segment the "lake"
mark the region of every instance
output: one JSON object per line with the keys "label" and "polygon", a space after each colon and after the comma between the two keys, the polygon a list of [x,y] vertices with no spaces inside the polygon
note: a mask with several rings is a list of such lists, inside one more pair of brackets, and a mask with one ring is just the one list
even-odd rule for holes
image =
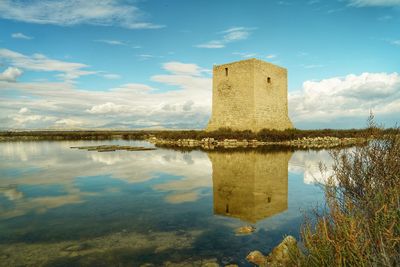
{"label": "lake", "polygon": [[[222,266],[232,263],[242,266],[252,266],[244,259],[251,250],[259,250],[266,254],[283,239],[284,235],[292,235],[299,239],[299,230],[305,214],[323,203],[323,191],[314,182],[322,178],[318,167],[320,160],[329,166],[331,161],[327,151],[284,151],[234,150],[205,152],[197,150],[185,152],[159,148],[151,151],[126,151],[104,152],[70,149],[73,146],[112,144],[153,147],[149,142],[113,140],[108,141],[10,142],[0,143],[0,266],[199,266],[216,263]],[[254,233],[246,235],[236,233],[238,228],[252,224],[256,229]]]}

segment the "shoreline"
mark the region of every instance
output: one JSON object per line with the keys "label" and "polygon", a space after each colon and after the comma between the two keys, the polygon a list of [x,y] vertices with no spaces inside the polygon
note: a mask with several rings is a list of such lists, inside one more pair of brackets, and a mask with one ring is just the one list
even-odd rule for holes
{"label": "shoreline", "polygon": [[203,138],[202,140],[190,139],[180,139],[176,140],[155,138],[157,137],[152,137],[146,140],[158,147],[163,147],[194,148],[192,149],[200,148],[204,150],[243,148],[253,148],[273,146],[277,146],[290,148],[309,149],[316,149],[333,148],[354,146],[361,145],[365,145],[369,140],[365,138],[348,138],[326,137],[307,138],[284,141],[263,141],[255,139],[250,140],[244,139],[239,140],[237,139],[231,139],[217,140],[213,138]]}
{"label": "shoreline", "polygon": [[155,145],[156,147],[165,148],[213,150],[222,149],[251,149],[267,147],[278,147],[290,149],[326,149],[365,145],[373,138],[351,137],[345,137],[341,138],[328,136],[320,137],[306,137],[282,141],[266,141],[255,139],[238,139],[234,138],[216,139],[211,137],[203,138],[200,140],[190,138],[178,139],[159,138],[153,135],[144,135],[126,136],[119,134],[113,134],[109,135],[98,135],[82,136],[56,135],[52,136],[42,135],[22,135],[0,136],[0,142],[21,142],[44,141],[77,141],[81,140],[88,141],[130,140],[146,141]]}
{"label": "shoreline", "polygon": [[137,131],[111,130],[107,131],[103,130],[83,131],[6,131],[0,132],[0,142],[50,141],[58,141],[91,140],[95,141],[118,140],[138,140],[147,141],[158,147],[185,149],[201,149],[206,150],[238,148],[243,149],[266,147],[279,147],[293,149],[325,149],[364,145],[377,136],[398,134],[398,131],[393,129],[375,129],[368,128],[364,129],[350,129],[336,130],[332,129],[314,130],[305,130],[293,129],[282,131],[277,131],[263,130],[256,133],[249,131],[233,131],[229,129],[222,129],[212,132],[208,132],[200,130],[160,131]]}

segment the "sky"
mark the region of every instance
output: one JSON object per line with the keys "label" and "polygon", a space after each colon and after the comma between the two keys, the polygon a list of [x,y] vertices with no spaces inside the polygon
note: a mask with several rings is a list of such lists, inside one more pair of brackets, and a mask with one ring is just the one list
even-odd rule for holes
{"label": "sky", "polygon": [[288,85],[289,115],[295,127],[302,129],[327,128],[364,128],[370,111],[375,114],[377,122],[387,127],[393,127],[400,120],[400,0],[288,0],[282,1],[246,0],[119,0],[25,0],[0,0],[0,130],[39,129],[201,129],[206,126],[211,114],[212,76],[213,65],[251,58],[264,60],[288,69]]}

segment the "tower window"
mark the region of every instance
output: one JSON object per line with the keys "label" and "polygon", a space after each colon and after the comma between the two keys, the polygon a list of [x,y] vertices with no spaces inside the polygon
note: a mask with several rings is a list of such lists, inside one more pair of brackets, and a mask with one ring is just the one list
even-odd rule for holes
{"label": "tower window", "polygon": [[269,76],[267,79],[267,83],[271,83],[271,78]]}
{"label": "tower window", "polygon": [[225,68],[225,76],[228,76],[228,68]]}

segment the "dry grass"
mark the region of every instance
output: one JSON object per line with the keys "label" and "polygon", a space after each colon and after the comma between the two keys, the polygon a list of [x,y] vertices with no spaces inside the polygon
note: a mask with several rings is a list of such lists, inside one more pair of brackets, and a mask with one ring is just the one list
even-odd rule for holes
{"label": "dry grass", "polygon": [[[333,168],[334,173],[325,186],[326,209],[321,213],[315,213],[315,217],[307,218],[301,232],[302,240],[305,248],[304,254],[293,257],[294,265],[307,266],[400,266],[400,139],[398,135],[385,135],[373,141],[367,146],[350,150],[333,152],[334,164]],[[370,133],[377,134],[376,127],[369,127]]]}

